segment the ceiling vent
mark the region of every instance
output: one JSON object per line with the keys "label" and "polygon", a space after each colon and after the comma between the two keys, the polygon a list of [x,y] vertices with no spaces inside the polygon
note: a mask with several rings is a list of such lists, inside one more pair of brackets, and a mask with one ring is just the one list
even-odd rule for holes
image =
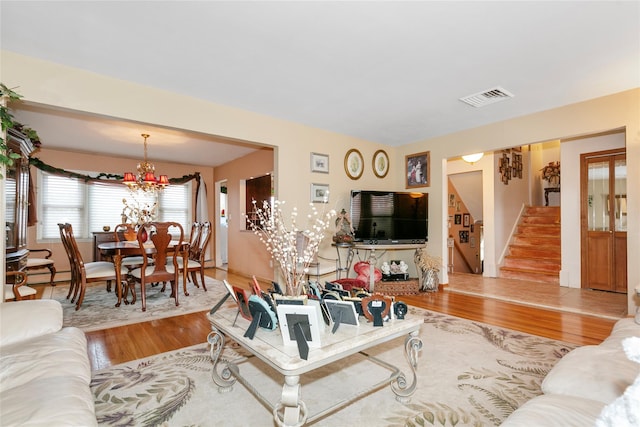
{"label": "ceiling vent", "polygon": [[470,105],[474,107],[478,108],[501,101],[514,97],[514,95],[506,90],[500,87],[497,87],[478,93],[461,98],[460,99],[461,101]]}

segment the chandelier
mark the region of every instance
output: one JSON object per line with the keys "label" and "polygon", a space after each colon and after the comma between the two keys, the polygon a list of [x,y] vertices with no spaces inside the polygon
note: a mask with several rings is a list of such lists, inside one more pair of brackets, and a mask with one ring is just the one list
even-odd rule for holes
{"label": "chandelier", "polygon": [[142,133],[141,135],[144,139],[144,160],[137,165],[137,176],[130,172],[125,172],[123,182],[128,186],[130,190],[135,191],[153,192],[161,190],[169,184],[168,175],[161,175],[157,179],[154,173],[155,171],[155,166],[147,160],[147,138],[151,135]]}

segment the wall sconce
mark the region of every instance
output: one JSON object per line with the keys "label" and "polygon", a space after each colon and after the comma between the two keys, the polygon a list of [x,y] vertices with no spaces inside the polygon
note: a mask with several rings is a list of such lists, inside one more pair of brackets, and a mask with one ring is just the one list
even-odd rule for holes
{"label": "wall sconce", "polygon": [[484,153],[480,152],[482,153],[476,153],[467,155],[463,155],[462,158],[464,161],[470,164],[473,164],[481,159],[484,155]]}

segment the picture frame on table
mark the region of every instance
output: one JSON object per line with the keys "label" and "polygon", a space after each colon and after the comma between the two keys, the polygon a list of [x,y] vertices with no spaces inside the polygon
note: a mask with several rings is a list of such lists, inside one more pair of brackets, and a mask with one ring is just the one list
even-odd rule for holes
{"label": "picture frame on table", "polygon": [[406,171],[405,169],[406,183],[406,188],[425,187],[430,186],[430,152],[427,151],[406,156],[405,161]]}
{"label": "picture frame on table", "polygon": [[325,173],[329,173],[329,155],[325,154],[316,153],[312,152],[310,158],[310,164],[311,172]]}
{"label": "picture frame on table", "polygon": [[387,174],[389,170],[389,159],[387,153],[383,150],[379,150],[374,153],[372,161],[372,165],[375,176],[379,178],[384,178]]}
{"label": "picture frame on table", "polygon": [[346,173],[351,179],[355,180],[359,179],[362,175],[364,170],[364,160],[362,155],[359,150],[355,149],[351,149],[345,154],[344,164],[344,168]]}
{"label": "picture frame on table", "polygon": [[317,311],[317,307],[313,305],[306,305],[282,304],[277,306],[277,315],[283,341],[285,346],[297,346],[295,334],[295,328],[296,324],[300,325],[303,332],[307,345],[311,348],[319,348],[321,345],[320,336],[320,325],[318,321],[319,317]]}
{"label": "picture frame on table", "polygon": [[311,203],[328,203],[329,199],[329,184],[325,184],[311,183]]}
{"label": "picture frame on table", "polygon": [[466,213],[464,213],[463,216],[462,225],[465,227],[469,227],[470,225],[470,214]]}

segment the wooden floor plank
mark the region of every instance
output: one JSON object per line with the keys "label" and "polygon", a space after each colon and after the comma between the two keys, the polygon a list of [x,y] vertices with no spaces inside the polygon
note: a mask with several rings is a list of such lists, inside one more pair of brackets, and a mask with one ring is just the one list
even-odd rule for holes
{"label": "wooden floor plank", "polygon": [[[536,335],[580,345],[596,344],[602,341],[610,332],[615,320],[543,309],[474,296],[443,291],[411,296],[402,296],[402,300],[411,305],[455,316]],[[142,323],[86,333],[92,369],[101,369],[117,364],[188,346],[206,342],[210,327],[205,311]],[[238,284],[248,283],[248,277],[243,276],[216,269],[207,269],[207,275],[220,280],[225,279]]]}

